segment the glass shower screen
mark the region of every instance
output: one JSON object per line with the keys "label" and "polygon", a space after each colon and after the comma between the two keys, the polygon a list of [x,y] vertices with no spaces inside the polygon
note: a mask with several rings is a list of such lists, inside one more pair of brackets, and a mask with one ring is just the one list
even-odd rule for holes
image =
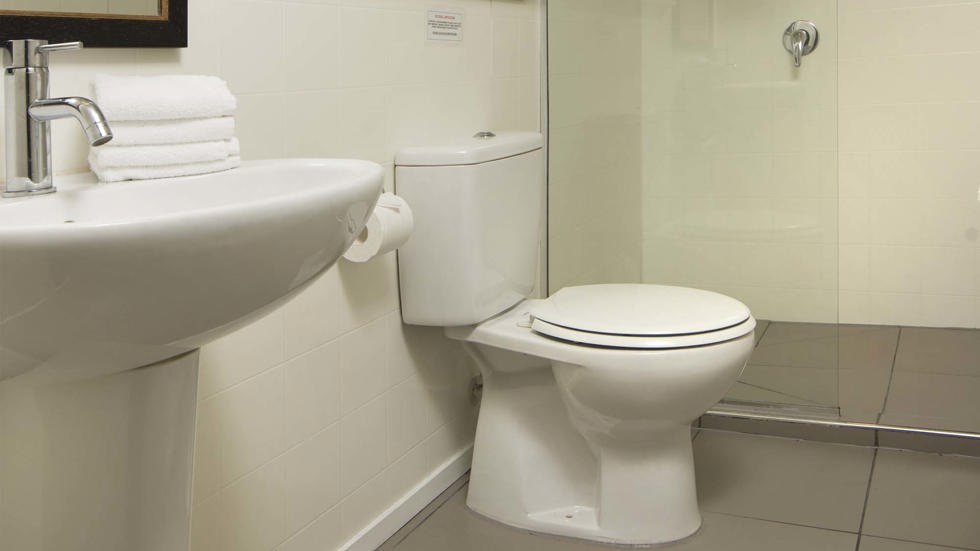
{"label": "glass shower screen", "polygon": [[838,342],[848,329],[838,327],[838,191],[836,1],[734,0],[561,0],[549,2],[549,292],[574,284],[640,282],[695,287],[724,293],[745,302],[759,321],[756,351],[722,407],[784,409],[820,416],[839,414]]}

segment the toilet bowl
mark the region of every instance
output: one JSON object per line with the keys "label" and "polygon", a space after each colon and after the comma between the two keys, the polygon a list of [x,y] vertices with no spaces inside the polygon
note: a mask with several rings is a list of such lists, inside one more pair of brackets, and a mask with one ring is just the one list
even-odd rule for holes
{"label": "toilet bowl", "polygon": [[[567,287],[548,300],[528,300],[498,316],[474,326],[447,328],[447,336],[461,341],[482,372],[484,387],[467,503],[473,510],[501,522],[531,530],[613,543],[649,545],[677,540],[693,534],[702,522],[697,507],[690,423],[721,399],[738,376],[752,351],[755,321],[749,316],[729,325],[727,319],[715,317],[718,330],[681,334],[637,335],[579,331],[578,341],[546,335],[534,329],[540,320],[532,313],[550,309],[565,291],[584,292],[598,300],[611,291],[656,294],[666,303],[674,296],[728,299],[713,293],[682,288],[645,285]],[[628,348],[581,342],[611,339],[641,339]],[[606,303],[605,313],[614,314],[617,305]]]}
{"label": "toilet bowl", "polygon": [[467,504],[474,511],[501,522],[534,531],[626,545],[649,545],[678,540],[695,533],[702,522],[697,505],[690,426],[693,421],[721,399],[740,373],[752,351],[755,322],[745,304],[721,294],[689,288],[642,284],[590,285],[560,289],[547,299],[528,299],[535,282],[544,182],[540,135],[514,132],[439,148],[411,148],[396,156],[396,191],[414,208],[416,224],[412,237],[398,252],[402,314],[404,323],[443,326],[448,337],[459,340],[480,369],[484,383]]}

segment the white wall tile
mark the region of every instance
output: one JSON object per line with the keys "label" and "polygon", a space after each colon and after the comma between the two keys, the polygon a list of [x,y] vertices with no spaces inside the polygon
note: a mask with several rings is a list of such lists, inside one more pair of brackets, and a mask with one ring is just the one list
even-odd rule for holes
{"label": "white wall tile", "polygon": [[284,420],[286,445],[291,446],[298,444],[341,418],[341,369],[337,341],[333,341],[295,358],[284,364],[285,406]]}
{"label": "white wall tile", "polygon": [[387,439],[386,426],[386,401],[382,396],[343,417],[341,424],[341,493],[346,496],[380,472],[387,465],[386,443]]}
{"label": "white wall tile", "polygon": [[413,376],[394,387],[386,396],[387,455],[389,462],[399,458],[432,432],[433,416],[430,412],[431,397],[417,376]]}
{"label": "white wall tile", "polygon": [[220,429],[221,477],[222,485],[226,485],[266,463],[284,451],[284,394],[283,367],[277,367],[244,382],[216,396],[213,405]]}
{"label": "white wall tile", "polygon": [[389,374],[387,344],[395,336],[390,334],[391,327],[385,318],[381,318],[342,337],[335,342],[338,354],[337,360],[340,366],[341,378],[341,408],[344,415],[382,394],[388,387]]}
{"label": "white wall tile", "polygon": [[[776,318],[867,323],[974,326],[980,267],[970,261],[980,233],[980,208],[975,201],[980,169],[980,80],[962,67],[974,65],[980,49],[955,29],[975,26],[980,17],[980,3],[937,0],[848,0],[796,3],[760,0],[751,11],[727,4],[698,12],[695,5],[643,3],[642,69],[643,131],[644,280],[730,289],[747,301],[755,313]],[[553,122],[561,127],[552,134],[553,161],[574,145],[565,129],[585,126],[592,108],[572,109],[595,100],[581,80],[588,42],[589,1],[581,7],[559,9],[566,16],[552,21]],[[786,54],[764,37],[771,26],[804,13],[821,27],[821,49],[804,60],[803,70],[792,70]],[[788,244],[758,243],[760,234],[746,238],[747,227],[777,229],[776,216],[801,218],[810,216],[822,230],[820,240],[840,250],[806,246],[811,237],[794,237]],[[579,201],[554,195],[573,195],[572,178],[552,162],[553,209],[568,210],[568,220],[581,220]],[[718,237],[708,243],[703,233],[668,244],[661,236],[665,229],[684,227],[700,214],[712,219]],[[552,239],[568,248],[583,241],[571,229],[559,227]],[[577,261],[572,251],[552,268],[569,271]],[[816,299],[823,294],[840,298],[826,303]],[[840,198],[835,206],[812,200]],[[701,157],[684,164],[680,155]],[[553,273],[553,282],[569,279]]]}
{"label": "white wall tile", "polygon": [[236,114],[236,132],[241,144],[241,155],[243,159],[280,158],[284,156],[285,137],[289,126],[284,116],[287,94],[260,94],[250,95],[240,94],[238,98],[238,108]]}
{"label": "white wall tile", "polygon": [[279,547],[279,551],[317,551],[338,549],[346,542],[350,528],[345,529],[341,524],[340,509],[339,505],[324,513],[304,528],[291,536]]}
{"label": "white wall tile", "polygon": [[286,453],[283,457],[285,472],[285,513],[287,534],[296,533],[340,501],[340,424],[334,424],[311,437]]}
{"label": "white wall tile", "polygon": [[[867,170],[857,168],[855,156],[841,157],[841,194],[867,190],[870,225],[864,229],[853,225],[841,234],[858,243],[857,234],[866,230],[871,242],[868,288],[872,294],[845,301],[855,307],[848,310],[869,323],[975,327],[978,266],[969,260],[975,246],[978,221],[975,194],[980,134],[975,123],[980,114],[976,103],[980,98],[977,76],[961,68],[974,62],[980,52],[958,29],[975,26],[980,17],[980,5],[973,2],[950,2],[942,0],[840,0],[840,103],[841,147],[868,157]],[[867,300],[869,315],[859,314],[866,309],[854,306],[856,300]],[[859,321],[846,316],[842,305],[841,321]],[[868,24],[885,27],[867,33]],[[842,224],[850,218],[842,209]]]}
{"label": "white wall tile", "polygon": [[285,58],[283,70],[289,90],[307,90],[329,88],[337,86],[341,79],[340,63],[341,19],[338,7],[330,5],[322,5],[286,4],[284,18],[285,51],[290,53]]}
{"label": "white wall tile", "polygon": [[340,505],[341,522],[344,529],[349,532],[349,537],[355,535],[358,527],[362,527],[366,525],[376,516],[378,511],[383,511],[393,503],[394,499],[386,476],[382,473],[374,477],[358,488],[344,499]]}
{"label": "white wall tile", "polygon": [[[220,36],[219,49],[221,75],[236,94],[284,91],[286,87],[284,64],[284,25],[285,3],[244,0],[229,0],[221,15],[221,24],[215,27]],[[261,43],[249,43],[248,37],[262,37]]]}
{"label": "white wall tile", "polygon": [[[193,489],[193,500],[195,504],[215,496],[220,490],[222,486],[221,473],[221,429],[220,420],[215,407],[215,398],[198,402],[196,436],[194,454]],[[214,531],[202,527],[203,533],[210,533]]]}
{"label": "white wall tile", "polygon": [[274,461],[266,464],[246,477],[237,481],[220,494],[220,542],[222,551],[266,551],[274,548],[285,537],[285,479],[284,462]]}
{"label": "white wall tile", "polygon": [[280,309],[235,332],[212,343],[201,351],[199,367],[200,371],[198,393],[201,400],[264,371],[282,362],[284,358],[283,341],[283,313]]}

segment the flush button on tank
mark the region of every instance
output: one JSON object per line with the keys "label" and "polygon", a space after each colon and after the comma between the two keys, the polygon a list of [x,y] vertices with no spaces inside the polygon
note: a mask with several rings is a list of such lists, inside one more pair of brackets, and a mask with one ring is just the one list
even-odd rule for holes
{"label": "flush button on tank", "polygon": [[490,139],[496,137],[496,136],[497,135],[490,131],[480,131],[482,132],[477,132],[473,137],[477,139]]}

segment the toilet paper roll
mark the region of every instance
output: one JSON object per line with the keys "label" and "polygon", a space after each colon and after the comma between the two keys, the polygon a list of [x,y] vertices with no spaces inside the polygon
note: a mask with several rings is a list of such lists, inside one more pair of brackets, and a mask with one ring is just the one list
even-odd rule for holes
{"label": "toilet paper roll", "polygon": [[407,241],[413,229],[413,218],[411,210],[407,203],[401,198],[391,193],[383,193],[380,197],[373,212],[362,231],[354,242],[344,255],[346,260],[360,263],[395,250]]}

